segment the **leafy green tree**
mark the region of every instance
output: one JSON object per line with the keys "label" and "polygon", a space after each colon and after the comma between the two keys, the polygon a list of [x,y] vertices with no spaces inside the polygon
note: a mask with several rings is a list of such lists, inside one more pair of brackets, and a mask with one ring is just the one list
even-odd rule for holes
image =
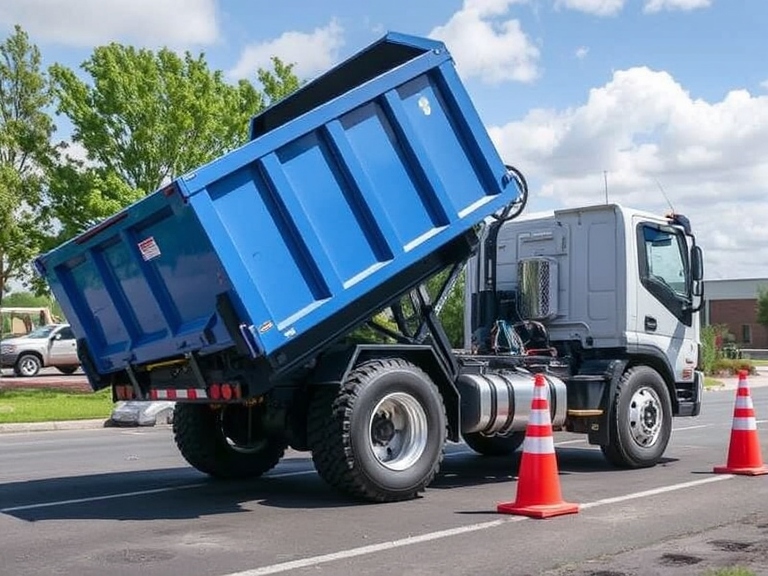
{"label": "leafy green tree", "polygon": [[757,322],[768,329],[768,289],[759,286],[757,296]]}
{"label": "leafy green tree", "polygon": [[38,48],[29,41],[29,36],[17,25],[13,32],[0,46],[0,303],[10,280],[23,280],[29,278],[28,264],[38,250],[46,224],[41,209],[47,171],[54,161],[56,151],[50,140],[56,127],[46,110],[53,101],[48,77],[41,66],[41,56]]}
{"label": "leafy green tree", "polygon": [[91,57],[80,66],[92,78],[90,85],[81,79],[70,69],[56,64],[51,69],[59,102],[59,111],[70,119],[74,127],[72,139],[86,150],[88,160],[106,172],[115,174],[133,189],[149,194],[173,176],[201,165],[243,142],[247,133],[247,121],[251,114],[263,106],[263,95],[250,83],[244,80],[233,86],[225,82],[221,71],[211,71],[203,55],[196,57],[187,52],[183,57],[166,48],[157,52],[114,43],[96,48]]}
{"label": "leafy green tree", "polygon": [[768,327],[768,289],[759,286],[757,296],[757,322],[763,325]]}
{"label": "leafy green tree", "polygon": [[[453,346],[459,348],[463,346],[464,332],[464,311],[465,305],[464,301],[465,291],[465,272],[462,271],[447,298],[439,316],[440,321],[450,341]],[[450,272],[450,268],[440,273],[427,282],[428,290],[433,299],[437,299],[437,294]]]}
{"label": "leafy green tree", "polygon": [[274,70],[258,70],[263,92],[245,78],[234,84],[225,82],[222,72],[211,70],[202,54],[196,57],[187,52],[182,56],[168,49],[153,51],[114,43],[96,48],[81,67],[91,82],[82,81],[71,69],[55,64],[51,69],[60,112],[70,119],[73,126],[72,141],[85,151],[85,159],[70,153],[68,160],[55,168],[50,191],[50,215],[62,225],[57,240],[70,237],[158,188],[176,176],[200,166],[247,141],[249,118],[270,102],[282,98],[300,85],[291,65],[273,58]]}
{"label": "leafy green tree", "polygon": [[293,73],[294,63],[285,64],[279,57],[272,57],[273,70],[259,69],[257,75],[258,79],[261,84],[270,104],[278,101],[296,90],[301,86],[301,82],[297,76]]}

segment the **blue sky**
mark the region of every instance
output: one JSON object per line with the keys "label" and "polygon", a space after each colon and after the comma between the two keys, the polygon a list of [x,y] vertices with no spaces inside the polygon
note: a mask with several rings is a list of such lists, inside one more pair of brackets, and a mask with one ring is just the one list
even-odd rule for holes
{"label": "blue sky", "polygon": [[438,38],[447,43],[471,95],[496,144],[507,161],[522,168],[532,183],[531,210],[603,201],[603,171],[608,172],[610,199],[658,212],[667,208],[656,182],[661,182],[677,209],[690,215],[706,253],[707,277],[768,277],[768,65],[765,57],[768,3],[763,0],[433,0],[366,3],[347,0],[266,2],[259,0],[4,0],[0,5],[0,29],[20,23],[40,46],[47,63],[57,61],[76,68],[97,44],[116,41],[156,48],[162,45],[205,52],[212,66],[227,71],[230,78],[250,76],[274,54],[295,63],[301,76],[311,78],[390,30]]}

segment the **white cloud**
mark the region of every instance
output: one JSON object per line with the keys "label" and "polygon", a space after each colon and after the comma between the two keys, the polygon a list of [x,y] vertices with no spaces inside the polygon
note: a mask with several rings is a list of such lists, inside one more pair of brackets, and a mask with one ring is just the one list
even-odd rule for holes
{"label": "white cloud", "polygon": [[0,27],[19,24],[38,42],[46,41],[74,46],[91,46],[112,41],[120,41],[143,45],[167,45],[175,48],[211,44],[217,40],[219,35],[215,0],[71,0],[64,2],[60,0],[1,0],[0,5]]}
{"label": "white cloud", "polygon": [[644,7],[644,12],[649,13],[655,13],[664,10],[671,11],[675,10],[686,11],[709,7],[711,4],[711,0],[647,0]]}
{"label": "white cloud", "polygon": [[581,46],[575,51],[575,55],[577,59],[582,60],[587,56],[589,52],[589,48],[584,46]]}
{"label": "white cloud", "polygon": [[232,77],[241,78],[253,76],[259,68],[271,68],[271,56],[277,56],[287,63],[295,63],[294,72],[304,80],[330,67],[337,61],[339,50],[344,45],[344,30],[334,18],[326,27],[317,28],[309,33],[294,31],[285,32],[276,39],[260,43],[252,44],[244,48],[236,65],[229,73]]}
{"label": "white cloud", "polygon": [[625,0],[556,0],[555,7],[562,7],[582,12],[599,16],[611,16],[616,14],[621,11],[625,3]]}
{"label": "white cloud", "polygon": [[511,80],[522,82],[531,82],[539,76],[538,63],[540,53],[522,29],[519,20],[507,18],[511,5],[524,2],[527,0],[465,0],[461,9],[452,16],[448,22],[433,29],[428,36],[445,42],[456,62],[458,70],[465,78],[478,77],[487,83],[494,84]]}
{"label": "white cloud", "polygon": [[660,182],[677,210],[688,215],[706,252],[707,277],[768,276],[768,95],[754,96],[744,90],[733,90],[716,103],[694,98],[668,73],[641,67],[615,72],[609,83],[591,90],[584,105],[562,110],[533,109],[521,120],[491,129],[491,134],[506,161],[518,166],[535,183],[531,193],[534,206],[542,196],[563,207],[604,202],[603,170],[608,172],[610,200],[659,212],[668,210],[656,182]]}
{"label": "white cloud", "polygon": [[760,83],[760,87],[764,89],[764,90],[768,90],[768,80],[765,80]]}

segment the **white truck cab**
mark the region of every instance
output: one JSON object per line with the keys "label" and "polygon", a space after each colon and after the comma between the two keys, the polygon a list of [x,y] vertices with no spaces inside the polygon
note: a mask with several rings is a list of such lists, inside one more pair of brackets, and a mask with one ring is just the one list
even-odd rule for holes
{"label": "white truck cab", "polygon": [[600,444],[611,462],[634,467],[655,464],[666,446],[671,429],[671,416],[698,416],[704,376],[700,369],[699,319],[702,297],[702,255],[686,218],[679,216],[662,217],[611,203],[530,215],[489,226],[482,250],[467,266],[467,306],[471,313],[465,315],[465,347],[477,349],[483,346],[483,327],[499,320],[527,329],[535,325],[548,341],[544,347],[568,364],[568,429],[589,433],[591,443]]}

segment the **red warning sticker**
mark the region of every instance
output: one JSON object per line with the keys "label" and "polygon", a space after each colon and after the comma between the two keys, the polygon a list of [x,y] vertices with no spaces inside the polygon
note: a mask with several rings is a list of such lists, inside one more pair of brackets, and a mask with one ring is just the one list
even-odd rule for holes
{"label": "red warning sticker", "polygon": [[161,254],[160,250],[154,238],[150,237],[138,243],[138,246],[144,260],[148,261],[160,256]]}

